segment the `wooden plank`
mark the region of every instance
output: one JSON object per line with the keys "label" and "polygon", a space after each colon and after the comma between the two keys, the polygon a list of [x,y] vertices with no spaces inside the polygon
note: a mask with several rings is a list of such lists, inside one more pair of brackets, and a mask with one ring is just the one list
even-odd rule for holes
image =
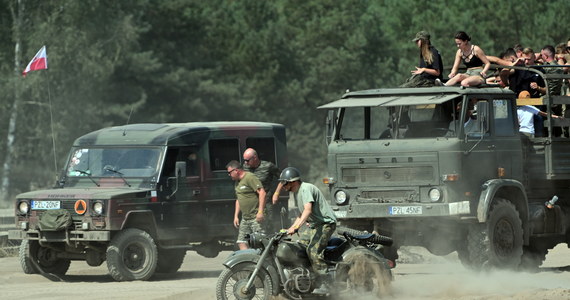
{"label": "wooden plank", "polygon": [[545,105],[546,103],[542,97],[540,98],[517,98],[517,106],[530,105]]}

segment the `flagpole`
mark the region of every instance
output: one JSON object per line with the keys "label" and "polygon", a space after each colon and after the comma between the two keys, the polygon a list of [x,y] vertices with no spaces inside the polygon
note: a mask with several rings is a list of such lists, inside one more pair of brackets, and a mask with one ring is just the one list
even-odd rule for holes
{"label": "flagpole", "polygon": [[56,151],[56,147],[53,117],[52,107],[50,85],[50,80],[49,73],[48,69],[46,69],[46,73],[48,89],[48,99],[49,105],[50,119],[50,123],[52,139],[53,150],[54,162],[54,168],[56,183],[58,179],[58,177],[57,158]]}

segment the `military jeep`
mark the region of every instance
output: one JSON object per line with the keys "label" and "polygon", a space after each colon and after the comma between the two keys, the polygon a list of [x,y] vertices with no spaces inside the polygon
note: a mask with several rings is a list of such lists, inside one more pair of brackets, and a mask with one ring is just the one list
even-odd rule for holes
{"label": "military jeep", "polygon": [[235,202],[234,184],[228,175],[225,166],[231,160],[241,161],[241,154],[248,147],[254,147],[264,160],[272,161],[280,168],[287,167],[287,157],[285,127],[279,124],[255,122],[213,122],[207,123],[163,124],[136,124],[102,129],[82,136],[75,141],[56,187],[52,189],[28,192],[18,195],[15,202],[16,225],[19,229],[8,232],[10,239],[21,239],[20,262],[25,273],[40,273],[65,274],[72,260],[84,260],[91,266],[100,266],[105,260],[111,276],[117,281],[149,279],[155,272],[170,273],[179,270],[187,250],[193,250],[206,257],[216,257],[220,251],[233,249],[237,232],[233,225]]}

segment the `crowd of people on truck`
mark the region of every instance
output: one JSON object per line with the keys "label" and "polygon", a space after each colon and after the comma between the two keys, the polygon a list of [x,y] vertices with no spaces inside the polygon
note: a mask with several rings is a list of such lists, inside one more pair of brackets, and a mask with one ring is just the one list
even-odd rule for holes
{"label": "crowd of people on truck", "polygon": [[[492,64],[500,66],[513,66],[528,67],[539,71],[545,74],[570,74],[570,39],[555,46],[545,45],[540,52],[536,52],[531,48],[518,45],[507,49],[498,56],[487,56],[482,48],[471,43],[471,38],[466,32],[460,31],[456,33],[454,37],[457,48],[453,65],[447,79],[443,78],[443,63],[439,51],[431,44],[430,35],[427,31],[419,31],[413,41],[420,50],[418,67],[411,71],[412,75],[399,87],[417,87],[450,86],[477,87],[485,84],[510,89],[520,98],[539,98],[547,94],[551,96],[565,95],[570,97],[570,82],[566,79],[550,79],[544,80],[539,74],[533,71],[509,68],[499,68],[494,71],[490,70]],[[545,105],[536,107],[531,105],[525,105],[517,109],[521,133],[532,137],[544,135],[542,125],[544,118],[548,116]],[[553,105],[551,109],[553,118],[570,117],[570,106],[562,105]],[[569,132],[558,130],[553,133],[557,136],[568,136]],[[466,69],[465,73],[460,73],[459,68],[462,63]]]}

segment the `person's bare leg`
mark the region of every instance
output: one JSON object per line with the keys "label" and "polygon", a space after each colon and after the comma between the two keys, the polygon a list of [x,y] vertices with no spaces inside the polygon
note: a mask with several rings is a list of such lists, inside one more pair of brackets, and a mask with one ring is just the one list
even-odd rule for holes
{"label": "person's bare leg", "polygon": [[470,76],[461,81],[461,85],[465,87],[472,87],[481,85],[483,82],[483,80],[481,76]]}
{"label": "person's bare leg", "polygon": [[463,74],[457,74],[457,75],[450,79],[444,84],[447,86],[452,86],[460,82],[466,78],[467,78],[467,76]]}

